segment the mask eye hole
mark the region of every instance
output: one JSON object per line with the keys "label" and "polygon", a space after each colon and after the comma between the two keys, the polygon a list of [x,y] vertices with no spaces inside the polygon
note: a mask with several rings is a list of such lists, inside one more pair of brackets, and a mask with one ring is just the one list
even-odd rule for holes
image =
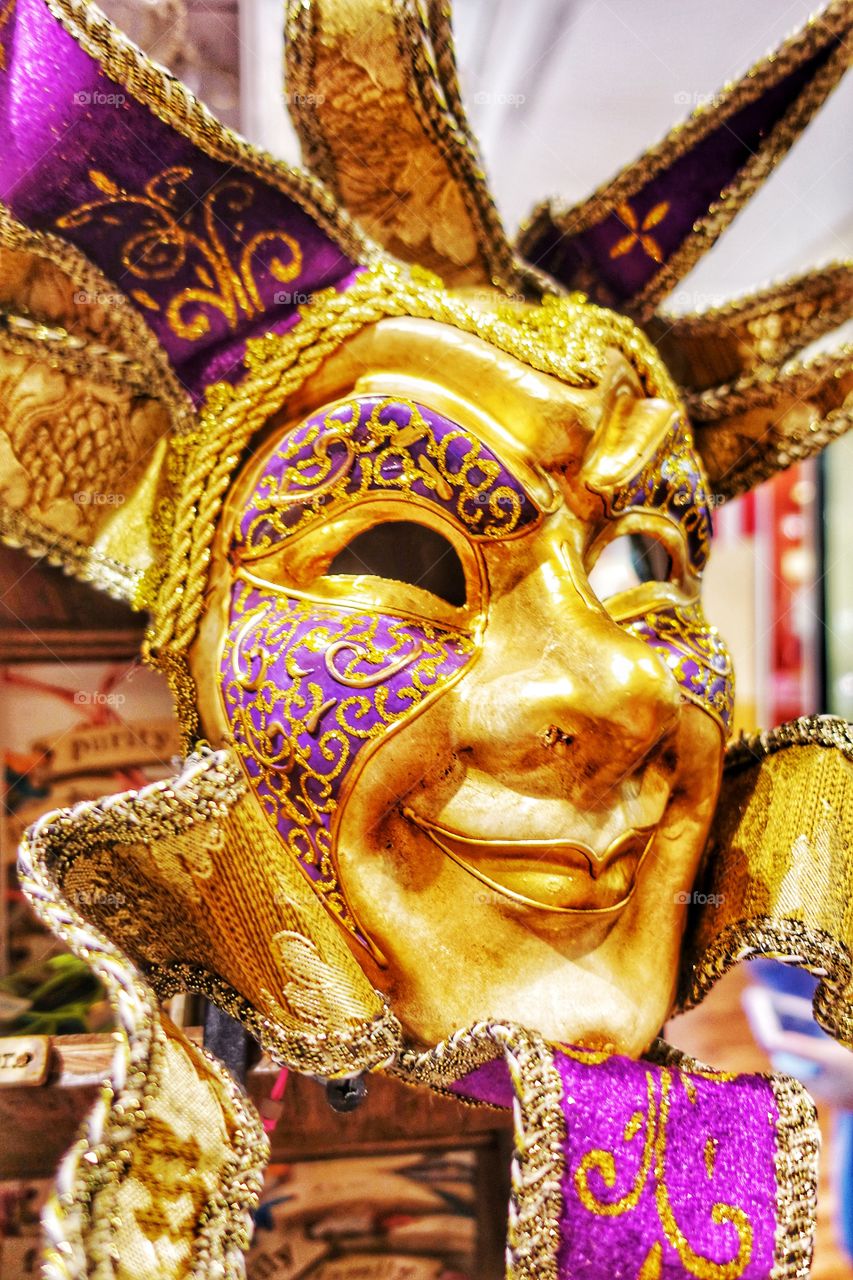
{"label": "mask eye hole", "polygon": [[603,549],[589,573],[590,586],[599,600],[604,600],[641,585],[652,582],[668,582],[672,579],[673,566],[671,556],[662,543],[647,534],[634,532],[613,538]]}
{"label": "mask eye hole", "polygon": [[411,585],[428,592],[455,607],[464,607],[467,602],[465,571],[454,547],[441,533],[422,525],[404,521],[391,521],[378,524],[357,534],[334,558],[326,570],[326,576],[374,577]]}

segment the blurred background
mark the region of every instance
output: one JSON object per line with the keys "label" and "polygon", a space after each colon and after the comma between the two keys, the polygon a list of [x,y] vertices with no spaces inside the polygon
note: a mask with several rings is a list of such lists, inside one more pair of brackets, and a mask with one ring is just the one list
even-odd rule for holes
{"label": "blurred background", "polygon": [[[716,0],[715,5],[688,0],[454,0],[454,14],[463,93],[500,211],[511,233],[541,198],[556,194],[570,204],[581,199],[798,26],[812,10],[809,0]],[[85,1032],[101,1029],[105,1013],[79,973],[68,973],[43,939],[29,942],[10,872],[18,830],[50,795],[52,804],[162,775],[174,745],[141,735],[140,724],[165,724],[169,710],[161,685],[133,664],[139,633],[131,619],[103,604],[99,634],[87,635],[90,596],[57,591],[52,573],[4,551],[0,560],[0,717],[6,768],[2,963],[6,970],[31,966],[27,983],[0,983],[0,1012],[8,1031],[29,1018],[33,1028]],[[707,576],[706,611],[733,649],[738,683],[738,727],[748,731],[821,710],[853,719],[853,488],[853,437],[834,444],[819,461],[803,464],[717,512],[715,553]],[[853,1060],[817,1029],[810,1016],[812,978],[767,961],[742,966],[722,981],[701,1008],[669,1025],[670,1040],[721,1069],[782,1069],[803,1079],[819,1101],[825,1142],[815,1280],[853,1278]],[[748,208],[667,302],[674,312],[705,309],[806,267],[852,256],[853,233],[853,82],[840,87]],[[273,0],[101,0],[109,15],[150,54],[180,76],[221,118],[271,152],[297,165],[300,153],[282,99],[282,3]],[[32,1222],[34,1199],[0,1187],[0,1237],[7,1217],[7,1276],[30,1274],[23,1223]],[[252,1274],[265,1279],[298,1274],[268,1248]],[[68,996],[70,1024],[43,1017],[61,988]],[[276,1189],[292,1176],[276,1170]],[[69,756],[69,741],[79,745],[83,755]]]}

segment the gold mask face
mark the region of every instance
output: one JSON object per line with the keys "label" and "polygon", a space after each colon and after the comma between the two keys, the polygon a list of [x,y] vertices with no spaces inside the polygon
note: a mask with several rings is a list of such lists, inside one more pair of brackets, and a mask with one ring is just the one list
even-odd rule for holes
{"label": "gold mask face", "polygon": [[574,389],[467,334],[429,320],[384,320],[348,342],[289,406],[287,422],[273,423],[235,484],[214,552],[208,610],[191,658],[204,728],[211,740],[232,742],[286,857],[296,859],[412,1038],[430,1043],[482,1017],[511,1019],[556,1040],[642,1052],[671,1008],[686,908],[715,804],[733,694],[729,654],[702,616],[698,592],[710,542],[710,520],[700,466],[676,406],[647,396],[626,357],[612,349],[596,389]]}

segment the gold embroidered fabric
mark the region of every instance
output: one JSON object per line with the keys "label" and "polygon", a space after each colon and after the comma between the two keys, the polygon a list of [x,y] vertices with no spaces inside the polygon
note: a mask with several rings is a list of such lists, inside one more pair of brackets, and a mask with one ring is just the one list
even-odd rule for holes
{"label": "gold embroidered fabric", "polygon": [[255,798],[248,792],[236,762],[224,751],[191,756],[179,777],[128,795],[124,803],[84,804],[61,814],[41,834],[43,857],[63,894],[96,926],[118,942],[161,995],[188,989],[211,995],[252,1031],[275,1058],[296,1069],[330,1075],[351,1074],[383,1062],[396,1047],[400,1029],[379,995],[373,989],[295,861],[281,850]]}
{"label": "gold embroidered fabric", "polygon": [[176,1280],[192,1274],[235,1280],[244,1275],[243,1252],[248,1246],[251,1212],[259,1198],[269,1145],[255,1110],[221,1066],[191,1044],[160,1015],[154,993],[118,946],[83,918],[73,899],[62,895],[48,866],[47,849],[68,824],[67,812],[49,813],[31,830],[19,853],[19,878],[34,908],[51,930],[99,975],[112,1006],[117,1027],[111,1072],[75,1143],[60,1164],[53,1196],[42,1213],[45,1239],[44,1273],[48,1280]]}
{"label": "gold embroidered fabric", "polygon": [[428,19],[424,8],[413,0],[292,0],[287,7],[287,103],[302,144],[305,162],[375,239],[396,257],[436,271],[452,286],[486,281],[512,286],[515,275],[512,253],[485,182],[474,141],[460,108],[449,24],[443,6],[432,5]]}
{"label": "gold embroidered fabric", "polygon": [[833,717],[811,717],[795,721],[762,735],[741,740],[729,748],[721,796],[695,895],[699,906],[689,923],[684,946],[679,1005],[686,1010],[699,1002],[718,978],[735,963],[756,955],[770,956],[803,966],[820,977],[813,1004],[818,1022],[841,1043],[853,1044],[853,1009],[851,1005],[851,948],[853,944],[853,904],[849,890],[853,874],[853,728]]}

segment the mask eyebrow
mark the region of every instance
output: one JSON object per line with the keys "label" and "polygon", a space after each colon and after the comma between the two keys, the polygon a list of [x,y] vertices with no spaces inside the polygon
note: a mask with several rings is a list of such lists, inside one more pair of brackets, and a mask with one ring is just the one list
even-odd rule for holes
{"label": "mask eyebrow", "polygon": [[578,476],[580,483],[597,493],[608,496],[625,487],[656,458],[665,452],[666,441],[676,434],[680,415],[677,407],[664,400],[637,397],[624,393],[615,396],[583,459]]}

